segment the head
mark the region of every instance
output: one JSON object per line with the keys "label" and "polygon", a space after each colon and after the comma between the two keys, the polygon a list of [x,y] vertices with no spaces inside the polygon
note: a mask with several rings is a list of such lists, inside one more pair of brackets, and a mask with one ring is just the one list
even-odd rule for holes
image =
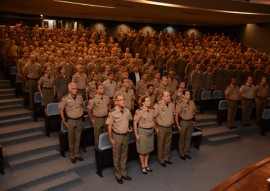
{"label": "head", "polygon": [[266,84],[267,80],[265,76],[262,76],[261,79],[261,84],[264,85]]}
{"label": "head", "polygon": [[83,71],[83,66],[81,64],[77,64],[76,66],[77,72],[81,74]]}
{"label": "head", "polygon": [[253,81],[253,78],[252,77],[248,77],[247,79],[247,83],[250,85],[252,85]]}
{"label": "head", "polygon": [[167,80],[168,82],[167,78],[168,77],[162,77],[161,79],[161,83],[163,86],[167,86],[168,83]]}
{"label": "head", "polygon": [[130,87],[130,80],[127,78],[123,78],[121,81],[122,88],[123,86],[126,90],[127,89]]}
{"label": "head", "polygon": [[136,73],[139,72],[139,66],[138,65],[134,65],[133,67],[133,71]]}
{"label": "head", "polygon": [[185,89],[186,84],[185,83],[184,81],[183,81],[179,83],[179,88],[184,89]]}
{"label": "head", "polygon": [[169,74],[169,75],[170,78],[174,78],[175,76],[175,72],[174,71],[170,71]]}
{"label": "head", "polygon": [[114,99],[115,105],[121,108],[123,108],[125,104],[125,100],[123,95],[118,95],[114,97]]}
{"label": "head", "polygon": [[231,78],[231,83],[232,85],[236,85],[236,78],[232,77],[234,78]]}
{"label": "head", "polygon": [[114,78],[114,73],[110,72],[109,74],[108,72],[108,78],[109,80],[113,80]]}
{"label": "head", "polygon": [[149,96],[145,96],[143,97],[142,97],[141,101],[142,105],[146,107],[150,107],[151,105],[151,100]]}
{"label": "head", "polygon": [[148,74],[147,73],[143,73],[142,78],[145,82],[146,81],[148,77]]}
{"label": "head", "polygon": [[147,85],[147,90],[149,94],[155,93],[154,92],[154,86],[152,84],[148,84],[150,85]]}
{"label": "head", "polygon": [[165,103],[169,103],[171,100],[171,96],[169,92],[168,91],[164,91],[162,95],[162,99]]}
{"label": "head", "polygon": [[98,80],[99,82],[99,74],[98,73],[94,73],[93,76],[93,81],[97,82]]}
{"label": "head", "polygon": [[191,95],[190,91],[186,90],[183,91],[183,96],[186,100],[190,100],[191,99]]}
{"label": "head", "polygon": [[98,84],[96,88],[96,90],[97,94],[102,95],[105,93],[105,88],[103,84]]}
{"label": "head", "polygon": [[35,62],[35,58],[36,59],[34,54],[31,54],[30,56],[30,60],[32,63]]}
{"label": "head", "polygon": [[75,83],[69,83],[68,86],[69,93],[73,96],[76,96],[77,94],[77,84]]}
{"label": "head", "polygon": [[48,68],[45,68],[44,74],[50,75],[51,74],[51,70],[50,67],[46,67]]}

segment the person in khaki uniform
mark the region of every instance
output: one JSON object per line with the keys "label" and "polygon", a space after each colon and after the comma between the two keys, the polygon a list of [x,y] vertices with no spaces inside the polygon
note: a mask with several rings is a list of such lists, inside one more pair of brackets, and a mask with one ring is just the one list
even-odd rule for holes
{"label": "person in khaki uniform", "polygon": [[129,124],[132,119],[132,115],[128,109],[124,107],[125,103],[125,99],[122,95],[118,95],[114,97],[115,104],[115,108],[110,111],[106,121],[106,123],[108,126],[108,132],[111,144],[113,144],[112,145],[114,168],[116,179],[119,184],[123,184],[123,179],[128,180],[132,180],[130,179],[132,178],[127,175],[126,165],[128,150],[129,138],[129,134],[132,130],[133,129],[129,129]]}
{"label": "person in khaki uniform", "polygon": [[144,96],[146,97],[142,97],[141,102],[143,106],[140,109],[136,110],[136,112],[134,118],[134,131],[136,139],[137,153],[138,151],[141,165],[141,171],[143,174],[147,174],[147,172],[152,172],[152,170],[149,166],[148,162],[149,158],[149,153],[153,151],[154,149],[154,133],[153,131],[155,127],[154,116],[154,110],[151,106],[151,98],[148,96]]}
{"label": "person in khaki uniform", "polygon": [[170,91],[173,92],[175,92],[177,88],[178,84],[178,82],[175,77],[175,72],[174,71],[170,71],[169,74],[168,81],[167,79],[168,83],[169,88],[170,86]]}
{"label": "person in khaki uniform", "polygon": [[263,76],[261,77],[261,81],[260,83],[256,85],[256,92],[255,96],[256,108],[256,122],[259,124],[262,116],[262,114],[267,105],[267,100],[269,89],[269,85],[266,83],[267,81],[265,76]]}
{"label": "person in khaki uniform", "polygon": [[136,100],[140,100],[139,99],[147,90],[147,85],[149,84],[148,77],[147,73],[143,73],[141,80],[136,84]]}
{"label": "person in khaki uniform", "polygon": [[156,94],[154,93],[154,89],[155,90],[153,85],[152,84],[148,84],[147,87],[147,92],[144,92],[146,93],[142,96],[141,97],[138,102],[139,103],[139,107],[143,106],[142,105],[142,98],[148,96],[150,97],[151,101],[151,107],[153,107],[155,105],[156,101]]}
{"label": "person in khaki uniform", "polygon": [[106,117],[107,119],[108,112],[110,108],[110,100],[108,96],[106,95],[105,94],[105,88],[103,84],[98,84],[96,88],[96,92],[97,94],[89,101],[88,110],[88,115],[94,127],[94,129],[95,147],[98,148],[98,143],[99,135],[102,133],[107,131],[107,129],[105,125]]}
{"label": "person in khaki uniform", "polygon": [[175,115],[175,119],[176,127],[178,128],[179,132],[179,155],[182,160],[186,160],[186,158],[191,159],[191,156],[189,155],[189,151],[191,139],[193,128],[193,120],[191,120],[195,117],[196,109],[195,103],[191,100],[191,95],[189,91],[185,90],[183,94],[183,100],[176,107]]}
{"label": "person in khaki uniform", "polygon": [[38,87],[42,101],[41,105],[44,107],[45,111],[46,114],[47,112],[47,105],[54,102],[54,98],[56,93],[55,88],[55,79],[53,76],[49,76],[51,75],[51,71],[50,68],[46,68],[44,72],[44,76],[41,77],[38,82]]}
{"label": "person in khaki uniform", "polygon": [[113,99],[116,89],[116,83],[117,82],[113,81],[114,77],[114,75],[111,71],[109,74],[108,72],[108,76],[107,80],[104,81],[103,84],[105,88],[105,94],[110,98],[111,102],[111,104],[113,103],[113,101],[112,103]]}
{"label": "person in khaki uniform", "polygon": [[54,76],[55,77],[58,73],[59,66],[58,63],[55,62],[54,57],[55,56],[51,55],[49,57],[49,62],[48,62],[44,64],[44,68],[50,67],[51,71],[51,76]]}
{"label": "person in khaki uniform", "polygon": [[230,129],[237,128],[233,125],[234,123],[234,121],[237,110],[240,95],[239,88],[236,82],[236,78],[231,78],[231,84],[228,86],[227,87],[225,93],[228,110],[227,125],[228,128]]}
{"label": "person in khaki uniform", "polygon": [[42,67],[43,68],[46,62],[47,63],[49,61],[49,57],[48,54],[46,54],[43,47],[41,47],[40,46],[39,51],[36,55],[36,59],[37,63],[39,63]]}
{"label": "person in khaki uniform", "polygon": [[165,91],[171,92],[171,90],[169,86],[168,87],[168,82],[167,77],[162,77],[161,79],[161,83],[160,85],[156,91],[156,100],[159,101],[162,99],[163,93]]}
{"label": "person in khaki uniform", "polygon": [[93,98],[95,96],[98,83],[99,83],[99,74],[97,73],[96,72],[93,76],[93,81],[89,82],[87,86],[85,91],[86,93],[86,99],[88,103],[89,101],[89,99]]}
{"label": "person in khaki uniform", "polygon": [[83,126],[82,122],[83,110],[83,99],[81,95],[76,93],[78,92],[76,83],[69,83],[68,86],[69,94],[63,97],[59,105],[61,118],[64,125],[67,129],[68,133],[69,151],[69,159],[70,157],[72,163],[76,163],[76,160],[81,161],[85,160],[80,156],[79,148],[80,144],[81,134]]}
{"label": "person in khaki uniform", "polygon": [[33,110],[34,102],[34,96],[35,92],[38,92],[38,81],[39,79],[42,75],[42,70],[41,65],[35,62],[35,55],[31,54],[33,55],[30,55],[30,62],[25,65],[24,70],[24,79],[26,87],[28,87],[29,91],[29,95],[30,109]]}
{"label": "person in khaki uniform", "polygon": [[179,83],[179,89],[178,87],[177,91],[175,91],[172,97],[173,101],[175,105],[179,104],[181,102],[183,98],[183,92],[185,89],[185,84],[186,86],[185,81],[184,83],[183,81]]}
{"label": "person in khaki uniform", "polygon": [[132,112],[130,113],[134,113],[134,105],[135,97],[134,90],[132,89],[130,89],[130,85],[131,81],[127,78],[123,78],[121,81],[121,85],[122,85],[121,89],[115,92],[115,96],[118,95],[123,95],[125,99],[125,107],[129,109]]}
{"label": "person in khaki uniform", "polygon": [[251,122],[250,120],[253,106],[255,93],[255,89],[256,89],[254,85],[253,84],[253,78],[248,76],[247,83],[241,86],[240,91],[240,97],[242,101],[242,118],[243,126],[251,126]]}
{"label": "person in khaki uniform", "polygon": [[85,91],[87,84],[88,81],[87,76],[84,72],[83,74],[83,66],[80,64],[79,63],[76,67],[77,69],[77,73],[73,75],[72,79],[72,83],[76,83],[77,84],[78,92],[78,93],[82,95],[84,100],[85,100]]}
{"label": "person in khaki uniform", "polygon": [[174,123],[174,119],[175,107],[173,103],[171,101],[171,97],[169,92],[168,91],[164,91],[162,95],[162,99],[157,103],[156,103],[154,107],[155,113],[156,130],[157,134],[158,157],[159,163],[160,161],[161,166],[166,167],[166,164],[174,164],[170,161],[169,160],[171,147],[172,135],[172,126]]}
{"label": "person in khaki uniform", "polygon": [[21,79],[22,83],[22,89],[24,92],[25,88],[25,83],[23,78],[24,76],[24,66],[31,61],[29,60],[28,56],[28,53],[26,52],[24,52],[21,59],[18,60],[17,67],[18,71],[18,75]]}

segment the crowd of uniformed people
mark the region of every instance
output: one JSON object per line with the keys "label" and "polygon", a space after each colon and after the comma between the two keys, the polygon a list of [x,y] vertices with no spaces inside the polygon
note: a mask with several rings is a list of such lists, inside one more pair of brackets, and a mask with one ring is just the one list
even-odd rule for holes
{"label": "crowd of uniformed people", "polygon": [[[254,101],[256,101],[257,111],[256,121],[259,122],[263,111],[266,107],[270,80],[270,57],[265,53],[247,48],[224,34],[205,34],[198,36],[194,34],[178,33],[170,34],[166,31],[147,33],[135,30],[119,31],[116,38],[112,37],[107,31],[97,31],[95,27],[75,30],[69,28],[65,29],[29,27],[19,23],[12,28],[7,25],[1,29],[0,46],[1,60],[6,71],[10,73],[11,67],[17,67],[19,76],[22,80],[23,89],[29,89],[29,109],[33,109],[33,98],[35,92],[40,92],[44,109],[50,102],[60,102],[60,112],[62,120],[68,131],[70,158],[72,163],[84,160],[81,156],[79,150],[80,135],[82,130],[83,102],[88,101],[88,115],[94,127],[95,146],[98,150],[98,138],[101,133],[108,132],[113,151],[115,175],[118,183],[123,183],[122,179],[131,180],[126,171],[126,166],[128,142],[128,134],[134,131],[141,165],[141,173],[146,174],[152,171],[148,162],[150,153],[154,148],[154,133],[157,133],[158,160],[162,166],[171,165],[170,152],[173,124],[179,131],[179,155],[182,160],[190,159],[189,150],[193,122],[196,112],[196,105],[200,100],[202,91],[222,90],[227,101],[228,109],[228,128],[236,128],[233,123],[240,99],[242,104],[242,121],[244,126],[251,125],[250,117]],[[186,90],[187,83],[192,87],[191,91]]]}

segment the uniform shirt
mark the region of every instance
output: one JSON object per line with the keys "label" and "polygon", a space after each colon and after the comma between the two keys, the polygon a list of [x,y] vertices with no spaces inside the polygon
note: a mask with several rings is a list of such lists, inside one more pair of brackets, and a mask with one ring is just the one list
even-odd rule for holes
{"label": "uniform shirt", "polygon": [[75,72],[75,68],[73,64],[70,62],[71,63],[65,62],[64,62],[60,64],[61,67],[65,67],[66,70],[66,74],[70,77],[72,77]]}
{"label": "uniform shirt", "polygon": [[109,98],[113,98],[116,90],[116,83],[115,81],[111,81],[111,82],[108,80],[107,80],[103,82],[103,84],[105,88],[105,93],[108,97],[109,95]]}
{"label": "uniform shirt", "polygon": [[162,100],[155,104],[154,109],[155,107],[155,112],[156,122],[159,126],[168,127],[172,126],[174,122],[174,118],[175,108],[173,103],[172,102],[168,103],[168,105]]}
{"label": "uniform shirt", "polygon": [[25,65],[24,70],[25,75],[26,73],[27,78],[34,79],[39,79],[42,75],[42,69],[40,64],[36,63],[30,63],[29,61],[29,63]]}
{"label": "uniform shirt", "polygon": [[173,101],[174,99],[176,103],[176,105],[180,103],[183,99],[183,93],[184,89],[182,89],[178,88],[177,91],[175,91],[173,96],[172,97]]}
{"label": "uniform shirt", "polygon": [[149,96],[151,101],[151,106],[154,106],[156,102],[156,94],[154,93],[150,94],[148,91],[146,92],[145,93],[143,96],[141,96],[138,102],[140,105],[141,103],[141,101],[142,97],[147,96]]}
{"label": "uniform shirt", "polygon": [[108,115],[109,106],[110,100],[108,96],[106,95],[101,95],[97,94],[90,100],[89,101],[89,105],[86,107],[91,110],[92,110],[94,118],[95,117],[103,117]]}
{"label": "uniform shirt", "polygon": [[23,73],[24,71],[23,70],[25,65],[31,61],[28,59],[22,58],[18,60],[17,67],[19,69],[19,73]]}
{"label": "uniform shirt", "polygon": [[72,78],[72,82],[77,84],[77,88],[81,90],[82,90],[86,89],[87,81],[87,75],[83,73],[81,74],[77,73],[75,74],[74,74]]}
{"label": "uniform shirt", "polygon": [[256,96],[263,98],[267,98],[268,97],[269,85],[267,84],[263,85],[261,84],[257,84],[256,87]]}
{"label": "uniform shirt", "polygon": [[150,83],[147,81],[141,80],[136,84],[136,88],[137,94],[138,96],[142,96],[147,90],[147,85]]}
{"label": "uniform shirt", "polygon": [[174,77],[173,79],[169,78],[168,79],[168,86],[170,87],[170,91],[173,92],[175,92],[177,88],[178,84],[178,82]]}
{"label": "uniform shirt", "polygon": [[56,76],[58,73],[58,71],[59,67],[57,63],[46,62],[48,63],[45,63],[44,68],[45,68],[49,67],[51,70],[51,74],[52,76]]}
{"label": "uniform shirt", "polygon": [[124,134],[128,132],[129,126],[129,121],[132,120],[132,116],[129,109],[125,108],[122,109],[118,107],[116,107],[110,111],[106,121],[105,123],[108,125],[112,126],[112,130],[117,133]]}
{"label": "uniform shirt", "polygon": [[249,99],[254,99],[254,97],[255,89],[256,89],[254,85],[251,85],[245,84],[243,85],[242,85],[240,89],[240,93],[242,96],[243,97]]}
{"label": "uniform shirt", "polygon": [[154,79],[151,81],[151,83],[154,87],[155,88],[157,89],[160,85],[160,80]]}
{"label": "uniform shirt", "polygon": [[86,88],[85,92],[89,94],[89,97],[92,98],[94,97],[96,93],[96,90],[97,84],[93,81],[89,83],[88,84]]}
{"label": "uniform shirt", "polygon": [[179,103],[176,107],[176,113],[184,120],[191,120],[195,114],[196,110],[196,108],[195,103],[191,100],[189,100],[183,99],[182,102]]}
{"label": "uniform shirt", "polygon": [[131,89],[125,90],[121,88],[121,89],[115,92],[115,96],[120,95],[124,96],[125,100],[125,107],[129,109],[129,110],[133,110],[134,108],[134,103],[135,97],[134,90]]}
{"label": "uniform shirt", "polygon": [[50,77],[46,76],[43,76],[39,79],[38,84],[39,85],[43,88],[53,88],[53,87],[55,83],[55,78],[51,76]]}
{"label": "uniform shirt", "polygon": [[153,128],[155,123],[154,122],[154,109],[152,108],[144,109],[142,106],[140,109],[136,110],[136,112],[134,118],[134,122],[137,123],[138,123],[138,127],[145,128]]}
{"label": "uniform shirt", "polygon": [[157,95],[156,100],[159,101],[162,99],[163,92],[166,91],[171,92],[171,90],[169,86],[166,86],[166,87],[162,85],[160,85],[156,92],[156,97]]}
{"label": "uniform shirt", "polygon": [[61,101],[59,105],[60,110],[61,109],[65,109],[65,111],[68,117],[75,119],[82,117],[83,113],[83,99],[81,95],[77,95],[74,99],[71,95],[72,94],[67,94],[69,95],[64,96]]}
{"label": "uniform shirt", "polygon": [[239,88],[236,84],[236,86],[234,86],[231,84],[228,86],[227,87],[225,93],[226,97],[227,95],[229,100],[238,101],[240,96]]}
{"label": "uniform shirt", "polygon": [[47,63],[49,59],[49,56],[45,53],[42,54],[38,53],[36,55],[36,62],[39,63],[43,68],[45,64],[46,63]]}

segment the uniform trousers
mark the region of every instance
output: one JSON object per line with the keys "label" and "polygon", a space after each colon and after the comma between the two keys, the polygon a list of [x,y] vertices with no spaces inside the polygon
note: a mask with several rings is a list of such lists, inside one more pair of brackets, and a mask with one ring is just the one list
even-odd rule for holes
{"label": "uniform trousers", "polygon": [[95,141],[94,139],[95,147],[97,150],[98,146],[99,135],[105,132],[107,132],[107,125],[106,127],[105,122],[107,118],[107,116],[105,117],[93,117],[94,121],[95,121],[94,130],[94,137]]}
{"label": "uniform trousers", "polygon": [[67,128],[68,132],[68,136],[69,150],[69,155],[70,159],[74,159],[76,157],[80,157],[80,153],[79,150],[81,135],[83,126],[82,121],[81,119],[74,120],[72,119],[68,119],[67,124],[68,122],[69,128]]}
{"label": "uniform trousers", "polygon": [[235,116],[237,111],[238,105],[238,101],[229,100],[228,112],[227,121],[227,125],[228,127],[232,127],[234,122]]}
{"label": "uniform trousers", "polygon": [[242,120],[244,125],[247,125],[251,123],[251,116],[253,105],[253,99],[251,99],[243,98],[242,103]]}
{"label": "uniform trousers", "polygon": [[172,139],[172,127],[164,127],[157,125],[158,131],[157,141],[158,151],[158,159],[160,163],[164,163],[164,162],[169,160],[170,156],[171,145]]}
{"label": "uniform trousers", "polygon": [[267,98],[263,98],[258,96],[256,99],[256,122],[260,122],[261,118],[262,118],[262,114],[267,105]]}
{"label": "uniform trousers", "polygon": [[35,92],[38,92],[38,79],[29,79],[28,77],[28,82],[29,96],[30,108],[33,109],[34,105],[34,96]]}
{"label": "uniform trousers", "polygon": [[128,152],[129,138],[129,134],[123,135],[119,135],[113,132],[112,135],[113,138],[115,142],[115,146],[112,148],[113,154],[113,159],[115,174],[116,178],[120,179],[122,177],[127,176],[126,165]]}
{"label": "uniform trousers", "polygon": [[189,150],[190,146],[192,133],[193,131],[193,124],[192,120],[186,121],[182,120],[180,123],[181,131],[179,133],[179,155],[182,156],[187,155],[189,154]]}

